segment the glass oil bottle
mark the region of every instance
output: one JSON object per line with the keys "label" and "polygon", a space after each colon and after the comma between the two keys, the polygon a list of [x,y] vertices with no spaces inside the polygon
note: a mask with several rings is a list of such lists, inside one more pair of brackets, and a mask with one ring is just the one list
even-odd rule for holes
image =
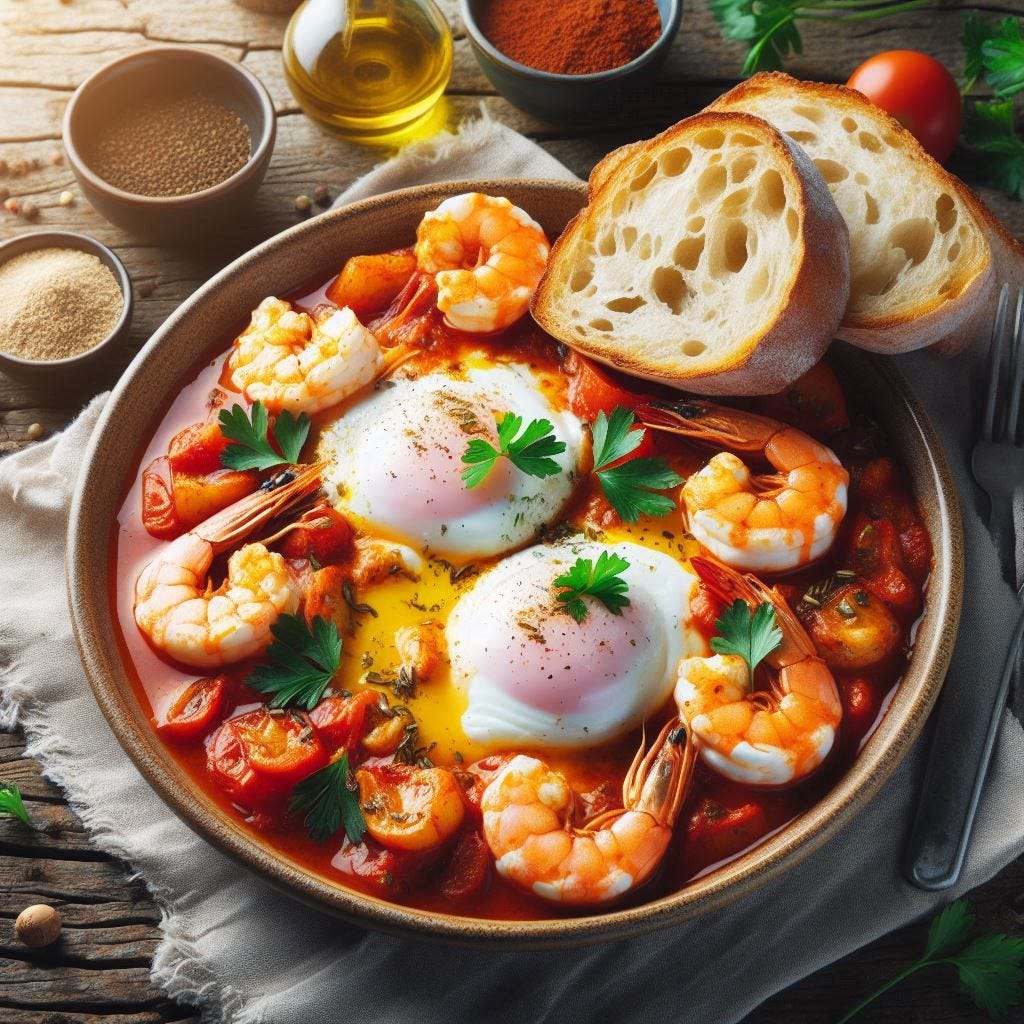
{"label": "glass oil bottle", "polygon": [[451,73],[453,50],[451,32],[445,17],[432,0],[305,0],[290,20],[282,52],[288,85],[304,112],[331,129],[348,137],[387,141],[385,137],[409,130],[429,115],[443,94]]}

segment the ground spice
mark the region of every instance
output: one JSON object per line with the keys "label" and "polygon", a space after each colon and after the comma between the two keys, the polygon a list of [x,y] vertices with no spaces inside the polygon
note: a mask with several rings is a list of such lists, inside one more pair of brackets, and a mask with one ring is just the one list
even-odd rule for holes
{"label": "ground spice", "polygon": [[550,73],[581,75],[608,70],[629,63],[653,45],[661,33],[661,18],[653,0],[546,0],[490,0],[480,11],[479,22],[484,35],[502,53],[521,64]]}
{"label": "ground spice", "polygon": [[198,93],[179,91],[159,94],[151,93],[136,98],[118,113],[98,136],[86,158],[93,172],[111,185],[134,194],[146,196],[173,196],[190,194],[212,187],[240,170],[250,158],[251,140],[248,128],[235,112],[218,102]]}
{"label": "ground spice", "polygon": [[103,341],[115,326],[122,312],[124,300],[116,278],[97,256],[79,250],[49,248],[35,250],[15,256],[0,264],[0,349],[16,357],[33,360],[51,360],[67,358],[87,351]]}

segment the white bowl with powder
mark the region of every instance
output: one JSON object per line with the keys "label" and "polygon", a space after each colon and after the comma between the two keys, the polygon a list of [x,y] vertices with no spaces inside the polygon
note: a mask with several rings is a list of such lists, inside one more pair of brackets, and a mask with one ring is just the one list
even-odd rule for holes
{"label": "white bowl with powder", "polygon": [[85,235],[56,231],[41,231],[24,234],[0,245],[0,367],[14,374],[65,373],[94,361],[128,331],[132,310],[131,281],[122,263],[107,247]]}

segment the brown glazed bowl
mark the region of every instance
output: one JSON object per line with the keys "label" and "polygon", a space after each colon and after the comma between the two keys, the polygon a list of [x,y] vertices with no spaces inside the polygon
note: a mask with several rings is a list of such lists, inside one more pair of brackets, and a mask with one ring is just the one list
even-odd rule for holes
{"label": "brown glazed bowl", "polygon": [[[169,242],[193,244],[239,214],[256,193],[269,165],[276,134],[275,110],[267,90],[251,71],[232,61],[203,50],[182,46],[157,46],[134,52],[104,65],[80,85],[69,102],[64,115],[62,137],[69,164],[87,201],[110,222],[143,236]],[[179,86],[207,97],[232,110],[247,126],[251,140],[250,158],[238,171],[219,183],[197,192],[178,196],[147,196],[125,191],[105,181],[90,165],[90,148],[103,126],[117,117],[126,100],[148,89],[165,90]]]}
{"label": "brown glazed bowl", "polygon": [[223,270],[182,305],[155,334],[121,378],[94,433],[72,507],[67,557],[69,596],[80,651],[96,697],[123,747],[159,794],[185,822],[222,851],[292,895],[364,926],[466,944],[527,948],[566,946],[637,935],[713,912],[771,882],[845,827],[896,768],[917,736],[942,686],[959,621],[962,581],[961,523],[954,485],[932,428],[897,371],[884,359],[852,350],[838,351],[839,368],[856,400],[885,427],[911,477],[934,547],[934,570],[912,660],[885,716],[851,768],[817,805],[758,847],[679,892],[639,906],[589,916],[531,921],[494,921],[416,910],[364,895],[307,870],[247,832],[194,787],[153,730],[128,681],[115,635],[109,550],[118,508],[135,474],[144,444],[191,366],[221,347],[248,322],[251,310],[269,293],[280,294],[334,274],[348,256],[408,245],[422,214],[450,195],[474,189],[506,196],[537,218],[553,239],[586,200],[583,183],[502,180],[432,184],[369,199],[305,222],[269,240]]}

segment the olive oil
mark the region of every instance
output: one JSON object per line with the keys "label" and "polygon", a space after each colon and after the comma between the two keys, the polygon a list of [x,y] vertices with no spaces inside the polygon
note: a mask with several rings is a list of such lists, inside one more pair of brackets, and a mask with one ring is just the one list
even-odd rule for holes
{"label": "olive oil", "polygon": [[452,40],[448,23],[432,0],[306,0],[293,16],[286,33],[283,52],[284,66],[289,87],[305,113],[343,135],[368,138],[381,137],[404,131],[428,115],[440,99],[450,76],[452,63]]}

